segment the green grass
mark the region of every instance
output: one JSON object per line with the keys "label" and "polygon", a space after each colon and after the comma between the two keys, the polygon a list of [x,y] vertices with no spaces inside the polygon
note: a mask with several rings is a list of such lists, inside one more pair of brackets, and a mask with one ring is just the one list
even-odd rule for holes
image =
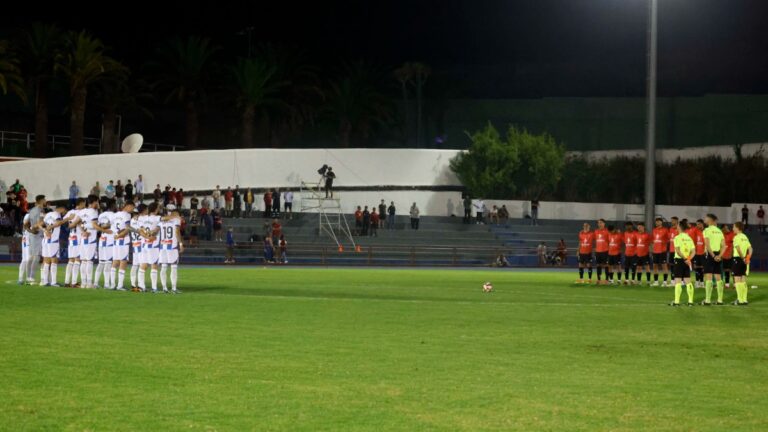
{"label": "green grass", "polygon": [[[768,431],[768,307],[764,293],[768,278],[757,274],[750,279],[764,288],[750,291],[750,307],[670,308],[671,288],[572,286],[575,273],[341,269],[181,268],[182,297],[57,288],[19,287],[5,282],[15,280],[16,267],[0,267],[0,430],[126,430],[415,431],[543,430],[586,431]],[[485,280],[493,281],[496,292],[484,295],[479,289]]]}

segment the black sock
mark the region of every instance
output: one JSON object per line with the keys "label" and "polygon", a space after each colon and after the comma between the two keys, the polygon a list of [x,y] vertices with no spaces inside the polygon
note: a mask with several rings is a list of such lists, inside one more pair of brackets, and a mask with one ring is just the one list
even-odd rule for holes
{"label": "black sock", "polygon": [[622,272],[620,271],[618,272],[617,273],[617,277],[620,282],[622,279]]}
{"label": "black sock", "polygon": [[597,270],[597,280],[601,280],[602,279],[602,275],[603,269],[602,267],[598,267]]}
{"label": "black sock", "polygon": [[583,280],[584,270],[583,266],[582,268],[581,266],[579,269],[579,279],[582,280]]}
{"label": "black sock", "polygon": [[664,274],[663,277],[664,282],[667,282],[669,274],[668,276],[668,274]]}
{"label": "black sock", "polygon": [[730,281],[730,272],[725,272],[724,275],[724,281],[727,285]]}
{"label": "black sock", "polygon": [[657,282],[658,282],[659,277],[657,276],[659,276],[658,273],[656,273],[652,276],[654,277],[654,281]]}
{"label": "black sock", "polygon": [[650,282],[651,280],[651,272],[647,272],[646,274],[647,280],[647,282]]}
{"label": "black sock", "polygon": [[592,267],[589,267],[588,270],[588,276],[590,280],[592,279],[593,271]]}
{"label": "black sock", "polygon": [[630,269],[628,267],[624,269],[624,278],[627,280],[629,280]]}

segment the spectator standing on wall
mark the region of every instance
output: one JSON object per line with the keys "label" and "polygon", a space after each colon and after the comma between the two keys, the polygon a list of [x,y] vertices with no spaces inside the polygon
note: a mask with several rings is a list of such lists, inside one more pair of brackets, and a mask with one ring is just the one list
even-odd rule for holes
{"label": "spectator standing on wall", "polygon": [[79,198],[80,191],[79,186],[75,183],[77,182],[73,180],[71,185],[69,189],[69,208],[71,209],[75,207],[78,196]]}
{"label": "spectator standing on wall", "polygon": [[363,236],[367,236],[369,231],[370,225],[370,212],[367,205],[366,207],[365,205],[362,215],[362,228],[361,235]]}
{"label": "spectator standing on wall", "polygon": [[270,190],[267,189],[264,194],[263,196],[264,208],[264,217],[267,218],[271,218],[272,210],[272,196]]}
{"label": "spectator standing on wall", "polygon": [[216,188],[213,191],[211,195],[213,203],[213,209],[216,210],[220,208],[221,208],[221,193],[220,186],[216,184]]}
{"label": "spectator standing on wall", "polygon": [[[280,203],[281,196],[278,188],[272,190],[272,217],[277,218],[281,217],[280,216]],[[274,243],[277,244],[277,241]]]}
{"label": "spectator standing on wall", "polygon": [[233,195],[234,195],[232,190],[231,187],[227,187],[227,189],[224,194],[225,210],[225,211],[224,215],[228,217],[232,215],[233,207]]}
{"label": "spectator standing on wall", "polygon": [[375,237],[377,237],[377,233],[380,221],[380,217],[375,207],[374,207],[370,215],[370,236]]}
{"label": "spectator standing on wall", "polygon": [[765,210],[764,210],[762,205],[760,205],[759,208],[756,213],[758,220],[758,222],[759,232],[764,233],[765,231]]}
{"label": "spectator standing on wall", "polygon": [[179,188],[176,193],[175,198],[176,205],[178,209],[182,209],[183,208],[184,196],[184,192],[182,188]]}
{"label": "spectator standing on wall", "polygon": [[484,224],[484,217],[485,203],[482,199],[478,199],[477,201],[476,199],[473,205],[475,209],[476,215],[476,224]]}
{"label": "spectator standing on wall", "polygon": [[163,193],[160,187],[160,184],[157,184],[155,190],[154,188],[153,194],[154,202],[156,203],[160,203],[163,197]]}
{"label": "spectator standing on wall", "polygon": [[509,212],[505,205],[502,205],[501,209],[499,209],[499,219],[502,224],[506,225],[507,222],[509,218]]}
{"label": "spectator standing on wall", "polygon": [[325,190],[326,198],[333,198],[333,183],[336,177],[335,173],[333,172],[332,167],[328,167],[325,176]]}
{"label": "spectator standing on wall", "polygon": [[293,192],[289,190],[285,192],[284,191],[283,197],[284,203],[285,213],[288,218],[288,219],[292,219],[292,216]]}
{"label": "spectator standing on wall", "polygon": [[137,200],[138,200],[140,204],[144,199],[145,187],[143,179],[143,175],[139,174],[137,179],[134,183],[134,187],[136,195]]}
{"label": "spectator standing on wall", "polygon": [[210,210],[211,206],[211,201],[208,196],[204,196],[201,202],[201,209],[203,209]]}
{"label": "spectator standing on wall", "polygon": [[378,214],[380,219],[379,224],[379,228],[384,228],[387,216],[387,207],[385,203],[384,199],[382,199],[378,207]]}
{"label": "spectator standing on wall", "polygon": [[363,218],[363,213],[360,206],[357,206],[356,210],[354,214],[355,222],[355,233],[353,234],[358,235],[358,236],[362,234]]}
{"label": "spectator standing on wall", "polygon": [[493,204],[490,214],[490,222],[495,225],[499,225],[499,210],[497,206]]}
{"label": "spectator standing on wall", "polygon": [[747,228],[748,224],[749,214],[749,210],[746,204],[745,203],[743,207],[741,210],[741,221],[744,225],[745,229]]}
{"label": "spectator standing on wall", "polygon": [[121,209],[124,205],[125,201],[124,196],[125,198],[124,191],[124,185],[122,185],[121,180],[117,179],[117,183],[115,186],[115,195],[117,207]]}
{"label": "spectator standing on wall", "polygon": [[126,201],[133,202],[134,200],[134,186],[129,178],[125,186],[125,195]]}
{"label": "spectator standing on wall", "polygon": [[538,217],[539,203],[538,199],[535,199],[530,202],[531,207],[531,213],[532,225],[538,225]]}
{"label": "spectator standing on wall", "polygon": [[98,180],[92,188],[90,192],[91,195],[94,195],[98,197],[101,197],[101,186]]}
{"label": "spectator standing on wall", "polygon": [[410,208],[410,212],[411,228],[415,230],[419,230],[420,213],[419,209],[415,201]]}
{"label": "spectator standing on wall", "polygon": [[202,221],[205,229],[205,233],[204,240],[208,241],[212,241],[213,224],[213,220],[212,211],[204,208],[201,214]]}
{"label": "spectator standing on wall", "polygon": [[463,219],[463,223],[467,224],[471,224],[472,214],[472,200],[468,194],[465,194],[463,199],[464,215]]}
{"label": "spectator standing on wall", "polygon": [[14,194],[18,195],[24,187],[21,183],[19,179],[16,179],[14,184],[12,184],[9,190],[13,192]]}
{"label": "spectator standing on wall", "polygon": [[388,215],[387,218],[387,229],[392,230],[396,229],[395,228],[396,210],[396,208],[393,201],[391,201],[391,203],[387,210]]}
{"label": "spectator standing on wall", "polygon": [[194,194],[190,200],[190,216],[192,216],[197,215],[197,214],[199,207],[200,202],[198,197],[196,193],[192,193]]}
{"label": "spectator standing on wall", "polygon": [[242,195],[239,188],[239,185],[236,185],[233,194],[233,199],[234,217],[241,218],[242,216]]}
{"label": "spectator standing on wall", "polygon": [[254,197],[254,196],[253,192],[251,188],[248,188],[245,193],[244,195],[245,211],[245,216],[247,217],[251,217],[253,209]]}
{"label": "spectator standing on wall", "polygon": [[175,188],[174,188],[172,193],[170,185],[167,185],[162,193],[162,197],[163,207],[167,207],[173,201],[175,201]]}

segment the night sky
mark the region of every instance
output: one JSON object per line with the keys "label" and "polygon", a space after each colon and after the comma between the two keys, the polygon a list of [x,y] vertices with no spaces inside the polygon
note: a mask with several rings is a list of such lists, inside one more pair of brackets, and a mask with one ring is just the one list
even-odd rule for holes
{"label": "night sky", "polygon": [[[252,25],[253,44],[268,42],[304,48],[310,61],[330,70],[346,59],[364,59],[392,66],[411,60],[426,61],[437,73],[461,84],[462,97],[637,96],[644,94],[647,0],[531,0],[361,1],[345,2],[235,2],[187,1],[174,8],[161,2],[109,2],[105,9],[78,7],[62,2],[57,6],[42,8],[33,2],[4,8],[0,29],[7,31],[35,20],[55,22],[65,28],[89,30],[106,41],[115,56],[135,67],[150,58],[158,41],[175,34],[198,34],[212,37],[231,57],[247,53],[247,38],[237,32]],[[665,96],[694,96],[709,93],[768,93],[768,0],[660,0],[660,95]]]}

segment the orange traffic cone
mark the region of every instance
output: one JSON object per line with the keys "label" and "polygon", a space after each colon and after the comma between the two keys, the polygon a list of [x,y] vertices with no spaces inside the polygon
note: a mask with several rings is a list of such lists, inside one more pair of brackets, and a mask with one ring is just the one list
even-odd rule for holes
{"label": "orange traffic cone", "polygon": [[339,253],[342,253],[344,250],[343,246],[341,245],[339,245],[338,250]]}

